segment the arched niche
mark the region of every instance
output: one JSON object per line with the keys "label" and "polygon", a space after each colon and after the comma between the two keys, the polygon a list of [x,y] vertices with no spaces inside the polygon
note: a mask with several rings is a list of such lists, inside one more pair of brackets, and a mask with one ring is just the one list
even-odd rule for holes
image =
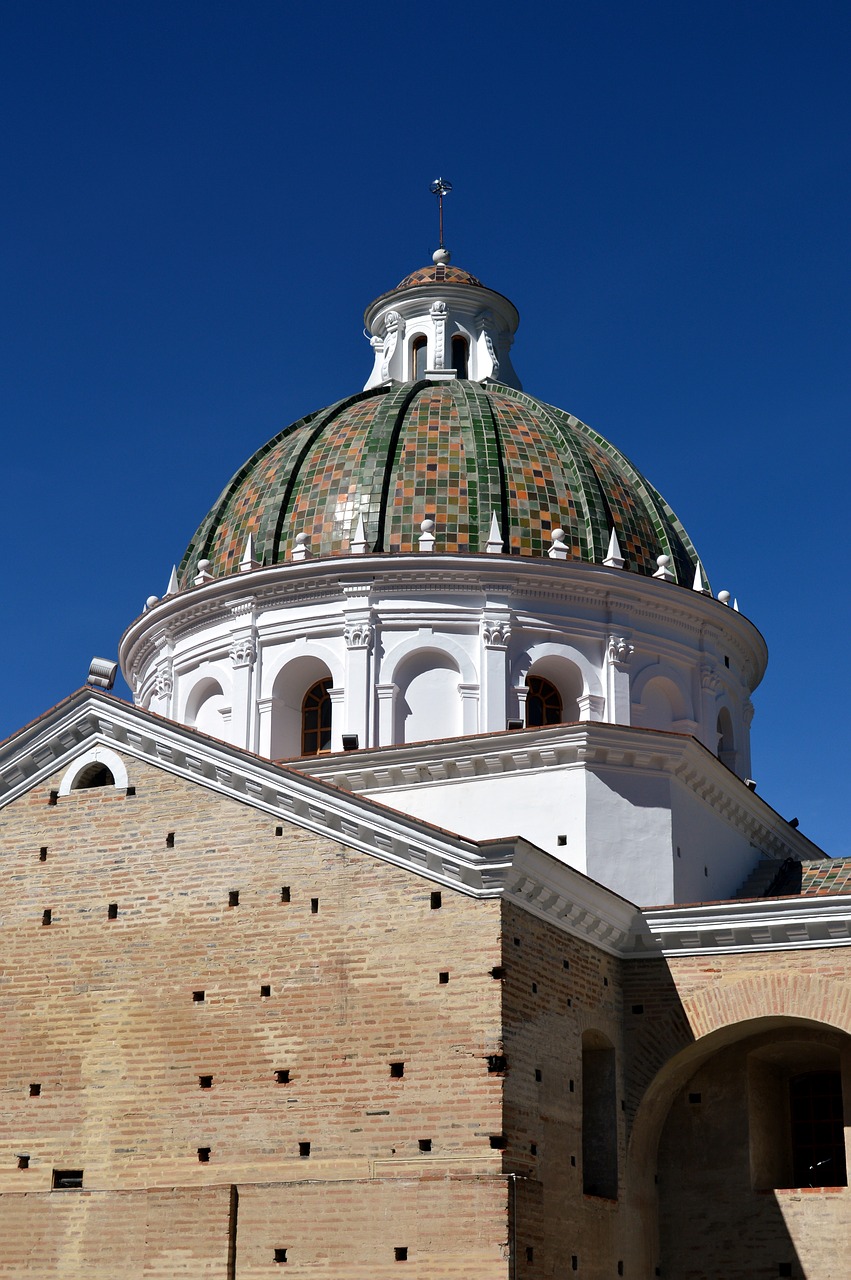
{"label": "arched niche", "polygon": [[618,1120],[616,1051],[609,1038],[597,1030],[588,1030],[582,1034],[582,1066],[581,1089],[582,1115],[582,1177],[584,1194],[613,1200],[618,1198]]}
{"label": "arched niche", "polygon": [[87,790],[93,787],[106,787],[125,790],[128,785],[128,776],[125,764],[118,754],[106,747],[99,746],[90,749],[76,759],[69,767],[63,776],[58,789],[60,796],[66,796],[77,790]]}
{"label": "arched niche", "polygon": [[223,681],[215,676],[207,674],[199,677],[192,686],[187,695],[183,717],[184,723],[212,737],[221,739],[226,738],[226,728],[230,718],[231,707],[230,700],[223,687]]}
{"label": "arched niche", "polygon": [[463,734],[463,716],[459,686],[461,674],[455,658],[442,649],[432,648],[420,648],[408,655],[402,663],[396,667],[394,681],[396,685],[394,737],[395,742],[413,742],[457,736]]}
{"label": "arched niche", "polygon": [[[270,753],[271,759],[284,759],[301,755],[303,743],[303,722],[305,711],[305,696],[315,687],[329,681],[333,684],[333,675],[327,663],[320,656],[304,653],[293,658],[280,669],[275,678],[271,698]],[[332,738],[335,730],[332,705]]]}
{"label": "arched niche", "polygon": [[655,664],[643,670],[636,678],[632,686],[633,721],[641,727],[664,730],[677,730],[681,728],[689,730],[693,727],[691,702],[679,674],[661,664]]}
{"label": "arched niche", "polygon": [[717,757],[731,770],[735,771],[737,761],[732,717],[728,706],[722,706],[719,710],[716,723],[717,743]]}

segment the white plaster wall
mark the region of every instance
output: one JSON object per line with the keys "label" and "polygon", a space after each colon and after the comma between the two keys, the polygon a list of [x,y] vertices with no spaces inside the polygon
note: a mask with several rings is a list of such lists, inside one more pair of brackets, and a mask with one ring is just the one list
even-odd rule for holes
{"label": "white plaster wall", "polygon": [[672,786],[673,828],[673,864],[675,880],[675,896],[672,901],[688,903],[734,897],[760,858],[760,852],[720,814],[701,801],[693,792],[675,781]]}
{"label": "white plaster wall", "polygon": [[674,900],[673,871],[671,861],[671,811],[670,778],[644,771],[608,768],[598,773],[586,770],[586,809],[587,875],[640,906],[668,904]]}
{"label": "white plaster wall", "polygon": [[[567,768],[536,773],[511,774],[385,790],[370,790],[369,794],[391,806],[473,839],[486,839],[520,835],[560,860],[582,872],[586,872],[584,770]],[[566,844],[559,845],[558,835],[566,836]]]}

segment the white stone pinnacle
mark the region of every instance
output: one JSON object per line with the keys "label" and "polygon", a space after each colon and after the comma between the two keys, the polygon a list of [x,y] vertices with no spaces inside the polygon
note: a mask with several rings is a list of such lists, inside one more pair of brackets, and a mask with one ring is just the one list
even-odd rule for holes
{"label": "white stone pinnacle", "polygon": [[179,593],[179,586],[176,566],[173,566],[165,594],[166,597],[175,595]]}
{"label": "white stone pinnacle", "polygon": [[625,561],[622,555],[615,529],[613,525],[611,532],[607,553],[603,561],[604,565],[621,569],[624,567]]}
{"label": "white stone pinnacle", "polygon": [[564,544],[565,540],[565,534],[563,529],[557,527],[551,530],[551,546],[547,554],[549,558],[556,559],[568,559],[568,554],[567,549]]}
{"label": "white stone pinnacle", "polygon": [[693,591],[704,592],[707,590],[705,577],[701,561],[698,559],[696,564],[694,581],[693,586]]}
{"label": "white stone pinnacle", "polygon": [[309,536],[306,532],[301,532],[295,536],[295,543],[292,553],[292,560],[297,562],[304,561],[310,557]]}
{"label": "white stone pinnacle", "polygon": [[492,516],[488,540],[486,547],[486,553],[491,554],[501,554],[504,549],[504,543],[497,519],[495,511]]}
{"label": "white stone pinnacle", "polygon": [[656,571],[653,575],[654,578],[672,582],[676,580],[674,573],[670,570],[671,558],[668,554],[660,554],[657,558],[656,562],[658,567]]}
{"label": "white stone pinnacle", "polygon": [[427,517],[420,524],[421,533],[418,539],[418,546],[420,552],[430,553],[434,551],[435,539],[434,534],[435,522]]}
{"label": "white stone pinnacle", "polygon": [[260,563],[255,556],[255,552],[253,535],[249,533],[246,541],[244,553],[239,565],[239,572],[248,572],[261,567]]}
{"label": "white stone pinnacle", "polygon": [[349,548],[350,554],[365,554],[369,549],[367,541],[363,513],[359,513],[358,519],[354,536],[350,539]]}

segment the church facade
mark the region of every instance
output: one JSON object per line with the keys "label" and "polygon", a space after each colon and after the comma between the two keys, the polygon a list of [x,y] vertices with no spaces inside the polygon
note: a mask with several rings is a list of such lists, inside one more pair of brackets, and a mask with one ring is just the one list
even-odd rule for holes
{"label": "church facade", "polygon": [[373,366],[363,390],[292,425],[249,458],[202,521],[161,599],[151,597],[118,646],[133,706],[90,684],[0,746],[4,1056],[0,1132],[0,1276],[311,1278],[367,1280],[413,1275],[442,1280],[773,1277],[843,1280],[849,1208],[846,1116],[851,1108],[851,861],[830,859],[758,794],[751,779],[751,701],[767,664],[765,640],[724,591],[716,598],[694,546],[670,506],[619,450],[575,417],[524,392],[511,360],[516,308],[439,252],[366,310]]}

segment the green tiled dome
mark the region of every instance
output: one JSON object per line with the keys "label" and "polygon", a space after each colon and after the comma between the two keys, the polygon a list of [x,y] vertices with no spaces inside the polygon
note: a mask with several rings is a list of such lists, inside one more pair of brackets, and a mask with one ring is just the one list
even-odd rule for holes
{"label": "green tiled dome", "polygon": [[455,379],[443,382],[395,383],[359,393],[292,424],[256,452],[231,480],[193,537],[180,565],[180,586],[189,586],[202,558],[216,577],[236,572],[249,534],[254,536],[256,558],[270,565],[290,559],[296,535],[305,532],[314,556],[347,555],[360,513],[364,518],[368,545],[373,552],[416,552],[420,522],[427,517],[435,520],[435,552],[484,553],[492,514],[496,513],[508,554],[540,557],[551,547],[551,529],[561,526],[570,557],[590,562],[602,562],[613,526],[628,570],[652,575],[659,553],[670,554],[678,581],[691,587],[697,558],[692,544],[670,507],[619,451],[575,417],[510,387]]}

